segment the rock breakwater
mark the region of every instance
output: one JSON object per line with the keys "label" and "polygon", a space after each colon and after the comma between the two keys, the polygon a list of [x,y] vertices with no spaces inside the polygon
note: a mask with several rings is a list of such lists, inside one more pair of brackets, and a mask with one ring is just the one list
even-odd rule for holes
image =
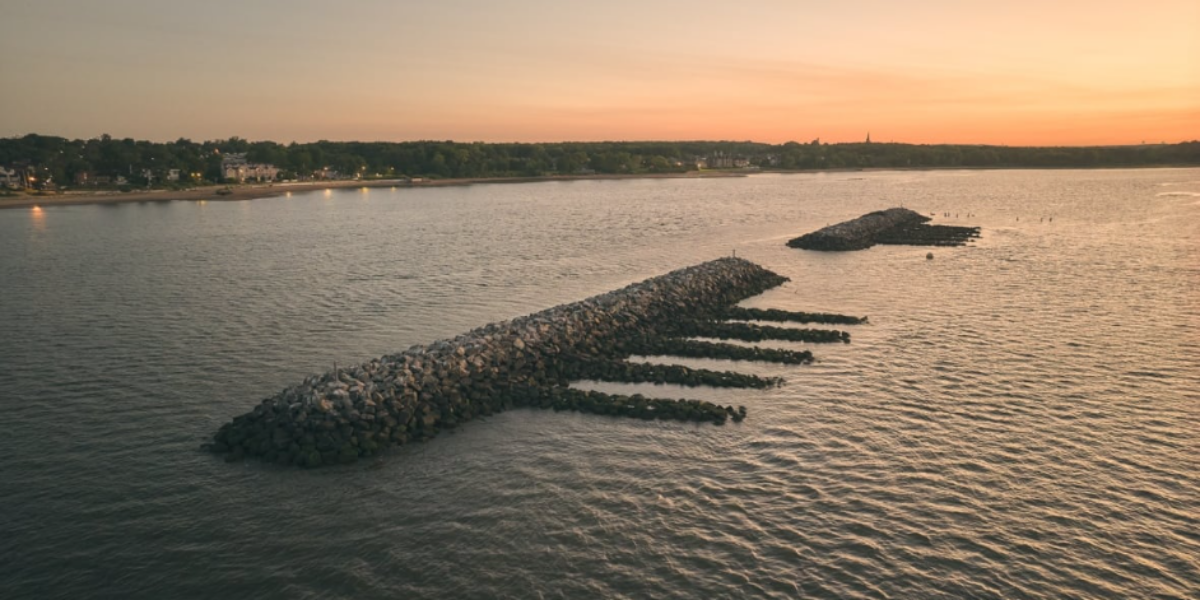
{"label": "rock breakwater", "polygon": [[572,380],[589,379],[760,388],[780,382],[738,373],[622,362],[635,352],[678,351],[682,354],[800,364],[813,360],[810,353],[739,348],[731,345],[673,339],[681,322],[694,324],[712,322],[738,302],[783,283],[787,279],[743,259],[722,258],[633,284],[622,289],[505,322],[491,324],[459,336],[312,377],[261,401],[253,410],[223,425],[204,447],[233,461],[250,456],[281,464],[308,467],[351,462],[394,445],[427,439],[466,420],[519,406],[549,408],[644,418],[687,420],[720,424],[745,418],[746,409],[695,400],[671,400],[587,392],[567,387]]}
{"label": "rock breakwater", "polygon": [[943,225],[915,224],[893,228],[880,234],[875,240],[877,244],[894,245],[937,246],[962,246],[981,235],[981,229],[977,227],[967,227]]}
{"label": "rock breakwater", "polygon": [[850,333],[838,330],[808,329],[755,325],[748,323],[743,323],[712,321],[693,321],[676,324],[673,328],[673,332],[678,335],[716,338],[723,340],[731,339],[750,342],[757,342],[769,340],[779,340],[799,342],[818,343],[850,342]]}
{"label": "rock breakwater", "polygon": [[776,309],[766,309],[731,307],[721,313],[722,318],[734,320],[810,323],[835,324],[861,324],[868,321],[867,317],[858,317],[827,313],[815,313],[787,311]]}
{"label": "rock breakwater", "polygon": [[980,228],[925,224],[932,219],[914,211],[902,208],[892,208],[874,212],[803,235],[787,242],[788,247],[825,251],[842,251],[866,249],[876,244],[893,244],[939,246],[961,246],[980,235]]}

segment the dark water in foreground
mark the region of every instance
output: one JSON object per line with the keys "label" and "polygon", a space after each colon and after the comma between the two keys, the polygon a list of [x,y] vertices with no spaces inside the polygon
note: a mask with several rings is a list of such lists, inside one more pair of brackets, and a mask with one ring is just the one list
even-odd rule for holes
{"label": "dark water in foreground", "polygon": [[[338,192],[245,202],[161,203],[0,211],[0,598],[581,598],[836,598],[1198,598],[1200,572],[1200,169],[1119,171],[887,172],[689,180],[606,181]],[[756,391],[598,386],[747,405],[747,422],[720,427],[523,410],[475,421],[429,443],[392,450],[379,464],[301,472],[251,463],[228,465],[196,449],[220,424],[302,377],[598,293],[734,251],[793,279],[745,305],[870,315],[871,325],[852,327],[853,344],[813,347],[820,363],[798,367],[678,359],[674,362],[788,377],[784,388]],[[897,205],[951,215],[938,223],[982,225],[985,237],[973,247],[956,249],[885,247],[849,254],[813,254],[783,247],[788,237],[874,209]]]}

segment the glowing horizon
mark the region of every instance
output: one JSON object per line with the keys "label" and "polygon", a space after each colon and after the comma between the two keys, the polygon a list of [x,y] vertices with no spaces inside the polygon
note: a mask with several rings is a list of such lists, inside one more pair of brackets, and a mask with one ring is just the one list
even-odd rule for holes
{"label": "glowing horizon", "polygon": [[838,6],[771,0],[751,6],[669,0],[649,6],[627,0],[611,0],[602,6],[571,6],[539,0],[503,4],[451,0],[427,6],[405,6],[382,0],[358,0],[331,7],[308,1],[260,0],[250,5],[218,0],[198,7],[150,0],[118,0],[100,4],[66,0],[21,0],[0,23],[0,65],[22,79],[0,114],[0,137],[35,133],[87,139],[103,134],[152,140],[241,138],[285,142],[318,140],[539,142],[629,140],[862,141],[868,133],[878,142],[1032,145],[1113,145],[1200,140],[1200,4],[1190,0],[1098,1],[1079,6],[1023,0],[985,6],[939,0],[903,4],[862,0]]}

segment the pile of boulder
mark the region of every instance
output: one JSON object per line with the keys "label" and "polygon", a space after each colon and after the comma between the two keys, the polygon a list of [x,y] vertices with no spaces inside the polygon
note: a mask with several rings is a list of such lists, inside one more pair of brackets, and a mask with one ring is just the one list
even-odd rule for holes
{"label": "pile of boulder", "polygon": [[892,208],[874,212],[803,235],[786,242],[789,247],[811,250],[830,251],[842,251],[866,249],[876,244],[893,244],[939,246],[961,246],[980,235],[980,227],[961,227],[925,224],[932,219],[911,210],[902,208]]}
{"label": "pile of boulder", "polygon": [[[395,445],[424,440],[467,420],[520,405],[647,418],[680,419],[720,424],[745,417],[745,409],[692,400],[663,400],[579,391],[566,386],[580,379],[755,387],[778,384],[778,380],[734,373],[670,366],[638,365],[620,361],[634,353],[683,347],[682,354],[793,363],[812,362],[811,353],[753,349],[668,337],[697,330],[698,326],[679,323],[711,323],[740,301],[783,283],[787,279],[741,258],[723,258],[679,270],[588,299],[508,321],[488,325],[448,340],[413,347],[363,364],[316,375],[261,401],[256,407],[222,426],[204,448],[234,461],[250,456],[285,465],[309,467],[351,462]],[[847,341],[849,335],[832,331],[824,341]]]}

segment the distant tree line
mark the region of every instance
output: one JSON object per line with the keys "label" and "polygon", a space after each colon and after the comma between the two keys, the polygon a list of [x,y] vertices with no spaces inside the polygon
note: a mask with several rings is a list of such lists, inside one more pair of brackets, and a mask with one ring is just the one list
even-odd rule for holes
{"label": "distant tree line", "polygon": [[19,166],[37,171],[41,179],[70,185],[78,173],[124,178],[133,183],[146,183],[145,172],[158,182],[169,169],[178,169],[183,175],[181,184],[222,181],[221,156],[231,153],[245,153],[248,162],[273,164],[281,170],[280,179],[306,179],[323,170],[347,177],[422,177],[431,178],[508,177],[587,173],[624,174],[681,172],[696,169],[697,162],[713,156],[746,158],[752,166],[767,169],[928,168],[960,167],[1003,168],[1019,167],[1040,168],[1200,165],[1200,141],[1173,144],[1091,147],[1019,147],[968,145],[921,145],[890,143],[788,143],[777,145],[746,142],[704,142],[463,143],[447,141],[278,143],[267,141],[252,142],[238,138],[200,142],[184,139],[163,143],[109,137],[81,140],[32,134],[21,137],[0,138],[0,166]]}
{"label": "distant tree line", "polygon": [[962,167],[985,168],[1077,168],[1200,165],[1200,140],[1174,144],[1151,144],[1120,146],[1062,147],[1022,147],[975,145],[921,145],[894,143],[859,143],[825,144],[814,141],[807,144],[789,142],[779,146],[770,146],[766,153],[779,155],[777,167],[781,169],[898,168],[945,168]]}

